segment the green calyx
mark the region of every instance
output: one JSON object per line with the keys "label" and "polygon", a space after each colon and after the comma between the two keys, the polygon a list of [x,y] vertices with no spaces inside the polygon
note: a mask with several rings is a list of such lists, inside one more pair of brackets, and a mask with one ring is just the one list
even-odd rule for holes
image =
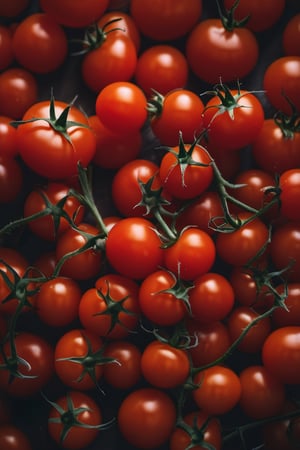
{"label": "green calyx", "polygon": [[241,20],[239,21],[235,19],[234,15],[240,1],[241,0],[236,0],[233,5],[229,10],[225,10],[225,12],[222,12],[219,0],[216,0],[218,10],[221,21],[225,29],[225,30],[230,32],[234,30],[236,28],[241,28],[245,26],[249,19],[249,16],[247,16]]}

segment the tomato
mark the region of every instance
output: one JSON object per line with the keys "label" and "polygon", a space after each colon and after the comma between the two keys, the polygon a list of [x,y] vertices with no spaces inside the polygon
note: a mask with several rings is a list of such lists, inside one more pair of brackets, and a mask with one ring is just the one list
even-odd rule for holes
{"label": "tomato", "polygon": [[155,388],[139,388],[129,393],[123,400],[119,408],[117,419],[119,428],[123,436],[128,443],[140,449],[154,449],[167,442],[175,425],[176,419],[176,409],[175,405],[169,396],[162,390]]}
{"label": "tomato", "polygon": [[[85,208],[76,197],[69,194],[70,189],[69,186],[63,183],[53,182],[49,181],[43,188],[34,188],[27,196],[24,203],[24,217],[29,217],[45,210],[49,205],[53,212],[42,217],[28,221],[28,226],[32,232],[41,238],[46,240],[53,241],[71,226],[70,222],[73,221],[77,225],[82,221],[85,212]],[[55,208],[57,208],[61,214],[58,218],[55,214]]]}
{"label": "tomato", "polygon": [[225,83],[242,79],[252,72],[258,60],[259,48],[257,40],[254,34],[248,29],[244,27],[237,27],[227,30],[220,18],[209,18],[199,22],[189,34],[186,43],[186,58],[193,73],[199,78],[205,82],[212,84],[219,83],[221,79]]}
{"label": "tomato", "polygon": [[115,224],[113,228],[109,231],[106,241],[106,254],[108,261],[114,269],[123,275],[136,279],[142,279],[157,269],[162,265],[163,259],[163,252],[161,240],[156,231],[152,223],[146,219],[138,217],[129,217],[121,220]]}
{"label": "tomato", "polygon": [[232,369],[218,365],[215,365],[197,373],[194,378],[194,382],[199,385],[199,386],[192,391],[193,398],[198,407],[211,415],[221,415],[226,413],[233,409],[239,402],[241,394],[241,383],[239,377]]}
{"label": "tomato", "polygon": [[34,262],[33,267],[37,269],[38,273],[38,275],[42,274],[46,277],[50,278],[53,274],[56,266],[57,261],[55,251],[51,250],[42,253],[36,258]]}
{"label": "tomato", "polygon": [[299,356],[300,340],[300,326],[284,326],[273,331],[266,339],[262,348],[262,361],[267,370],[275,377],[285,384],[295,384],[299,383],[300,360]]}
{"label": "tomato", "polygon": [[[121,9],[121,7],[117,8],[115,6],[114,10],[110,10],[103,14],[97,22],[99,27],[101,28],[105,27],[105,32],[110,32],[110,30],[114,30],[113,32],[115,36],[120,35],[129,37],[135,45],[136,51],[138,53],[140,49],[141,45],[141,38],[139,30],[135,22],[130,14]],[[112,3],[112,0],[109,2]]]}
{"label": "tomato", "polygon": [[1,71],[7,69],[12,63],[15,57],[12,45],[12,34],[9,28],[1,25],[0,28],[0,69]]}
{"label": "tomato", "polygon": [[120,339],[125,337],[136,328],[139,318],[138,291],[138,286],[136,282],[124,276],[110,273],[102,276],[96,280],[95,287],[87,289],[83,294],[79,306],[79,317],[80,321],[84,327],[100,336],[107,336],[112,339]]}
{"label": "tomato", "polygon": [[179,134],[181,131],[184,143],[189,144],[193,143],[195,139],[203,130],[203,122],[202,115],[204,108],[204,104],[199,96],[189,89],[179,88],[171,91],[157,101],[162,102],[158,110],[154,110],[154,114],[151,119],[150,125],[154,134],[159,140],[162,145],[171,146],[177,146],[179,142]]}
{"label": "tomato", "polygon": [[29,439],[26,433],[16,426],[12,424],[2,424],[0,427],[0,445],[2,449],[9,450],[32,450],[33,448]]}
{"label": "tomato", "polygon": [[203,193],[210,185],[213,180],[213,170],[210,164],[211,160],[203,146],[191,144],[187,146],[180,144],[168,151],[163,157],[160,163],[159,170],[159,174],[162,182],[162,186],[173,196],[180,199],[192,199]]}
{"label": "tomato", "polygon": [[59,68],[66,58],[68,49],[67,37],[63,28],[49,16],[44,13],[34,13],[23,19],[17,26],[13,35],[13,49],[16,60],[21,66],[34,73],[44,74],[51,72]]}
{"label": "tomato", "polygon": [[[55,406],[51,406],[48,417],[48,432],[51,437],[60,447],[72,450],[79,450],[91,444],[96,438],[99,432],[99,428],[102,423],[102,413],[97,403],[91,396],[86,393],[78,391],[69,391],[68,394],[62,396],[55,401]],[[68,433],[64,434],[66,419],[67,425]]]}
{"label": "tomato", "polygon": [[170,438],[170,450],[184,450],[191,446],[195,450],[203,450],[208,447],[200,445],[203,444],[209,444],[216,450],[220,450],[222,442],[221,427],[217,418],[210,418],[206,412],[198,410],[190,412],[183,417],[183,422],[189,427],[190,433],[189,433],[178,425],[173,432]]}
{"label": "tomato", "polygon": [[139,290],[139,304],[143,315],[156,324],[163,326],[168,326],[177,324],[183,319],[187,312],[187,307],[185,303],[186,291],[184,285],[179,284],[174,274],[173,274],[163,269],[152,272],[142,280]]}
{"label": "tomato", "polygon": [[118,340],[107,343],[103,352],[105,357],[113,360],[103,365],[103,377],[109,385],[116,389],[127,389],[132,388],[141,380],[141,351],[137,345],[131,342],[123,340]]}
{"label": "tomato", "polygon": [[[84,55],[81,65],[81,72],[84,83],[94,92],[97,93],[106,86],[113,82],[124,81],[129,81],[133,76],[136,68],[137,60],[137,55],[136,48],[132,40],[126,35],[115,34],[113,30],[109,32],[102,30],[103,37],[101,36],[98,43],[91,46]],[[115,23],[115,27],[119,26]],[[92,31],[91,36],[94,36]]]}
{"label": "tomato", "polygon": [[255,95],[248,91],[232,89],[227,92],[221,84],[220,89],[221,96],[215,95],[206,103],[203,116],[204,125],[207,130],[208,140],[211,146],[225,151],[241,149],[251,143],[262,128],[264,120],[264,110],[261,102]]}
{"label": "tomato", "polygon": [[111,130],[127,134],[140,130],[143,126],[147,118],[147,101],[142,89],[135,85],[134,83],[125,81],[111,83],[102,89],[97,96],[95,106],[96,114],[104,125]]}
{"label": "tomato", "polygon": [[194,367],[200,367],[213,362],[222,356],[228,349],[231,343],[231,341],[227,327],[222,322],[218,321],[202,324],[192,318],[187,321],[187,329],[191,337],[193,337],[190,348],[188,350],[191,356],[192,362]]}
{"label": "tomato", "polygon": [[80,0],[40,0],[40,5],[41,9],[50,15],[60,24],[69,27],[82,28],[94,23],[105,11],[109,4],[109,0],[87,0],[84,5]]}
{"label": "tomato", "polygon": [[285,55],[290,56],[295,55],[300,57],[300,48],[299,44],[300,32],[300,13],[291,17],[285,26],[282,36],[282,44]]}
{"label": "tomato", "polygon": [[32,73],[25,69],[17,67],[11,67],[0,73],[0,114],[16,119],[21,119],[27,109],[37,101],[38,93],[38,87],[37,82]]}
{"label": "tomato", "polygon": [[0,116],[0,150],[1,156],[15,157],[17,155],[16,134],[16,129],[11,124],[12,118],[5,116]]}
{"label": "tomato", "polygon": [[[266,450],[296,450],[299,441],[300,435],[300,422],[299,417],[300,416],[284,420],[279,420],[274,422],[266,423],[263,427],[262,431],[263,435],[263,440]],[[286,402],[281,412],[283,414],[292,412],[298,409],[296,405],[290,402]]]}
{"label": "tomato", "polygon": [[6,2],[0,5],[0,16],[8,18],[14,18],[20,14],[26,9],[29,4],[29,0],[15,0],[14,2],[8,3]]}
{"label": "tomato", "polygon": [[182,231],[176,242],[170,246],[164,249],[164,263],[165,267],[183,280],[193,280],[209,271],[212,267],[215,261],[216,254],[216,250],[214,242],[208,233],[197,228],[191,227]]}
{"label": "tomato", "polygon": [[275,328],[283,327],[288,326],[300,326],[300,285],[299,281],[294,283],[288,283],[286,287],[285,284],[280,284],[276,287],[276,291],[282,296],[286,296],[284,302],[286,309],[280,307],[275,310],[272,315],[272,323]]}
{"label": "tomato", "polygon": [[300,80],[300,56],[293,55],[291,56],[283,56],[276,59],[267,66],[263,78],[263,88],[270,103],[276,110],[280,110],[287,114],[291,114],[291,108],[289,103],[284,96],[288,97],[289,101],[293,103],[296,109],[299,110],[300,106],[299,93],[298,88]]}
{"label": "tomato", "polygon": [[41,286],[35,300],[35,307],[37,314],[42,321],[43,322],[50,326],[61,327],[71,324],[78,316],[78,309],[81,296],[81,289],[77,281],[65,277],[59,276],[45,281]]}
{"label": "tomato", "polygon": [[[268,242],[269,236],[269,232],[267,226],[259,218],[255,218],[240,226],[241,227],[228,233],[219,233],[216,238],[216,245],[217,253],[224,262],[236,266],[241,266],[247,264],[253,258],[255,258]],[[243,221],[249,219],[250,215],[249,213],[241,213],[237,216]]]}
{"label": "tomato", "polygon": [[128,134],[124,135],[112,130],[111,130],[104,126],[97,115],[93,115],[89,117],[89,123],[91,128],[95,134],[96,140],[96,151],[92,161],[95,165],[105,169],[118,169],[130,161],[138,157],[142,147],[142,133],[138,130]]}
{"label": "tomato", "polygon": [[277,415],[282,411],[286,396],[284,384],[277,380],[277,378],[267,371],[264,366],[258,365],[249,366],[242,370],[239,375],[242,389],[239,404],[246,415],[253,419],[261,419]]}
{"label": "tomato", "polygon": [[300,269],[300,221],[294,222],[295,221],[282,224],[275,229],[272,234],[270,246],[270,257],[277,270],[287,269],[285,276],[291,281],[299,281]]}
{"label": "tomato", "polygon": [[[71,106],[64,102],[51,100],[47,100],[38,102],[31,106],[25,113],[22,119],[25,123],[18,124],[17,135],[17,143],[20,155],[28,167],[40,175],[50,179],[64,179],[78,174],[78,162],[85,168],[93,158],[96,148],[96,140],[93,132],[88,126],[88,120],[84,113],[79,110],[76,106]],[[67,119],[61,115],[69,107]],[[32,117],[40,120],[31,121]],[[55,110],[53,114],[51,104]],[[68,125],[71,120],[71,126]],[[76,122],[75,126],[72,121]]]}
{"label": "tomato", "polygon": [[[96,227],[87,223],[83,222],[78,226],[78,230],[71,228],[63,233],[58,239],[56,243],[56,257],[60,266],[60,274],[67,277],[73,278],[77,280],[86,280],[98,275],[100,273],[103,257],[101,249],[97,247],[97,237],[99,237],[100,232]],[[73,252],[80,252],[66,258],[65,255]],[[83,249],[87,244],[89,248]]]}
{"label": "tomato", "polygon": [[155,45],[144,50],[139,56],[134,76],[136,82],[143,90],[148,98],[152,96],[154,92],[154,90],[162,95],[165,95],[174,89],[185,88],[188,80],[189,70],[187,61],[183,53],[173,45]]}
{"label": "tomato", "polygon": [[286,219],[290,220],[299,221],[300,219],[300,213],[298,207],[297,208],[298,203],[300,188],[300,169],[295,168],[284,172],[280,176],[279,180],[280,196],[280,212]]}
{"label": "tomato", "polygon": [[[255,32],[259,32],[264,31],[272,27],[281,17],[284,11],[285,5],[285,0],[279,0],[274,3],[272,0],[268,0],[263,2],[263,3],[258,0],[240,0],[234,12],[234,16],[236,20],[242,20],[249,15],[249,20],[247,21],[245,26]],[[226,9],[230,9],[234,5],[234,0],[224,0],[224,5]]]}
{"label": "tomato", "polygon": [[165,1],[159,0],[146,0],[142,3],[138,0],[132,0],[130,4],[130,12],[140,31],[144,35],[156,41],[170,41],[184,36],[191,30],[200,18],[202,13],[202,0],[189,0],[187,8],[180,0],[169,0]]}
{"label": "tomato", "polygon": [[141,370],[144,377],[151,385],[158,388],[167,389],[174,388],[184,384],[184,383],[188,377],[190,370],[190,364],[187,352],[183,349],[175,347],[167,343],[161,342],[158,340],[154,340],[147,344],[143,350],[141,360]]}
{"label": "tomato", "polygon": [[208,151],[214,161],[216,165],[223,177],[227,180],[233,180],[236,175],[240,172],[243,158],[244,149],[226,152],[221,148],[213,146],[210,142],[206,141],[203,145]]}
{"label": "tomato", "polygon": [[215,272],[208,272],[195,279],[193,282],[193,286],[189,293],[189,303],[191,310],[191,316],[201,324],[222,320],[230,313],[234,305],[234,291],[230,283],[225,276]]}
{"label": "tomato", "polygon": [[300,157],[298,149],[300,142],[300,133],[288,128],[282,127],[282,123],[273,119],[266,119],[263,124],[262,128],[252,143],[251,149],[254,160],[260,169],[273,173],[280,174],[285,171],[300,166]]}
{"label": "tomato", "polygon": [[[6,368],[1,368],[0,373],[0,386],[3,391],[16,398],[26,398],[37,393],[45,387],[52,377],[54,373],[54,351],[52,345],[48,343],[45,339],[38,335],[28,332],[19,332],[14,338],[14,345],[16,350],[17,358],[13,353],[8,340],[3,347],[3,353],[0,357],[0,365],[5,364]],[[14,375],[11,382],[11,375]],[[27,364],[23,364],[25,360]]]}
{"label": "tomato", "polygon": [[0,204],[8,204],[16,200],[21,192],[23,187],[24,182],[24,178],[22,169],[20,164],[18,160],[13,157],[5,156],[0,156]]}

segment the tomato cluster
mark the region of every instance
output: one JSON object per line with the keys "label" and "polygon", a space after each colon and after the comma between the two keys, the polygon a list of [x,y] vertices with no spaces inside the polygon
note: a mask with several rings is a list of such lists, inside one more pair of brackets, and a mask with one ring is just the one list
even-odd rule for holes
{"label": "tomato cluster", "polygon": [[85,0],[16,0],[0,4],[0,447],[6,450],[121,449],[143,450],[234,449],[297,450],[300,439],[300,114],[300,12],[297,0]]}

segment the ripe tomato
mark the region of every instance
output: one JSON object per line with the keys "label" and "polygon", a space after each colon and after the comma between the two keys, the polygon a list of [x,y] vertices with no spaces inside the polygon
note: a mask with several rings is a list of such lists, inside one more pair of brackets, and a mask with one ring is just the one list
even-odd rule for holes
{"label": "ripe tomato", "polygon": [[167,389],[174,388],[184,384],[184,383],[188,377],[190,370],[190,364],[187,352],[183,349],[175,347],[167,343],[161,342],[158,340],[154,340],[147,344],[143,350],[141,360],[141,370],[144,377],[151,385],[158,388]]}
{"label": "ripe tomato", "polygon": [[0,152],[1,156],[15,157],[17,155],[16,134],[16,128],[11,125],[12,119],[11,117],[4,116],[0,116],[0,147],[1,151]]}
{"label": "ripe tomato", "polygon": [[[105,27],[105,32],[110,32],[110,30],[114,30],[113,32],[115,36],[126,36],[130,38],[134,44],[138,54],[141,46],[141,38],[139,30],[135,22],[130,14],[125,12],[121,7],[114,7],[113,10],[109,10],[100,17],[97,23],[100,28]],[[112,1],[109,2],[112,3]]]}
{"label": "ripe tomato", "polygon": [[[102,413],[97,403],[89,394],[78,391],[71,391],[56,400],[55,403],[58,407],[51,406],[49,413],[48,426],[48,432],[52,439],[61,447],[71,450],[79,450],[91,444],[96,438],[99,432],[99,428],[102,423]],[[68,434],[64,433],[67,419]]]}
{"label": "ripe tomato", "polygon": [[300,190],[300,169],[295,168],[285,171],[281,174],[279,179],[280,197],[280,214],[284,217],[289,220],[300,221],[300,212],[298,207],[298,203]]}
{"label": "ripe tomato", "polygon": [[142,34],[156,41],[170,41],[184,36],[191,30],[200,18],[202,13],[202,0],[189,0],[188,6],[183,4],[181,0],[144,0],[142,3],[138,0],[132,0],[130,3],[130,13]]}
{"label": "ripe tomato", "polygon": [[179,142],[179,134],[181,131],[184,143],[189,144],[194,143],[195,137],[199,135],[203,129],[203,122],[202,115],[204,108],[204,104],[199,96],[189,89],[178,88],[168,92],[163,98],[157,100],[163,103],[156,112],[154,108],[154,114],[151,119],[150,125],[154,134],[159,140],[162,145],[171,146],[177,146]]}
{"label": "ripe tomato", "polygon": [[[15,336],[14,341],[17,357],[12,352],[9,341],[5,342],[3,349],[3,353],[0,357],[0,364],[6,367],[0,369],[0,386],[3,391],[16,398],[25,398],[34,395],[44,388],[50,380],[54,373],[54,351],[51,345],[45,339],[38,335],[28,332],[20,332]],[[16,371],[17,375],[11,381],[11,377]]]}
{"label": "ripe tomato", "polygon": [[20,164],[18,160],[13,157],[2,155],[4,156],[0,156],[0,204],[8,204],[16,200],[21,192],[23,187],[24,181],[24,177],[22,169]]}
{"label": "ripe tomato", "polygon": [[224,150],[239,150],[248,145],[253,141],[262,128],[264,120],[264,110],[261,102],[255,95],[248,91],[232,89],[227,92],[221,85],[220,90],[221,98],[217,93],[206,103],[203,115],[204,126],[207,130],[207,134],[209,143],[212,147]]}
{"label": "ripe tomato", "polygon": [[299,43],[300,39],[300,13],[292,16],[285,26],[282,36],[282,44],[285,55],[290,56],[295,55],[300,57],[300,47]]}
{"label": "ripe tomato", "polygon": [[60,24],[69,27],[82,28],[94,23],[105,11],[109,4],[109,0],[86,0],[85,5],[79,0],[72,1],[68,0],[40,0],[40,6],[42,10],[50,15]]}
{"label": "ripe tomato", "polygon": [[197,373],[194,378],[194,382],[199,385],[199,386],[192,391],[192,395],[195,402],[199,408],[204,410],[211,415],[221,415],[226,413],[233,409],[239,402],[241,394],[241,383],[239,377],[232,369],[218,365],[215,365]]}
{"label": "ripe tomato", "polygon": [[209,271],[212,267],[215,261],[216,254],[216,250],[214,242],[208,233],[195,227],[190,227],[182,231],[182,232],[174,244],[164,249],[164,263],[165,267],[183,280],[193,280]]}
{"label": "ripe tomato", "polygon": [[[263,437],[263,442],[266,450],[296,450],[300,437],[300,422],[299,417],[300,416],[284,420],[280,420],[264,424],[262,431]],[[291,402],[287,401],[284,406],[281,412],[283,414],[292,412],[296,410],[298,406]]]}
{"label": "ripe tomato", "polygon": [[29,439],[26,433],[20,428],[12,424],[2,424],[0,427],[0,447],[4,450],[32,450],[33,448]]}
{"label": "ripe tomato", "polygon": [[33,13],[24,18],[17,26],[13,35],[13,49],[16,60],[21,66],[34,73],[45,74],[53,71],[59,68],[66,59],[68,48],[67,36],[63,28],[50,16],[44,13]]}
{"label": "ripe tomato", "polygon": [[32,73],[25,69],[17,67],[11,67],[0,73],[0,114],[16,119],[21,119],[27,109],[37,101],[38,95],[38,84]]}
{"label": "ripe tomato", "polygon": [[138,217],[129,217],[121,220],[115,224],[113,228],[109,231],[106,241],[106,254],[108,261],[114,269],[123,275],[135,279],[142,279],[157,269],[162,265],[163,259],[163,252],[161,240],[156,231],[153,224],[149,220]]}
{"label": "ripe tomato", "polygon": [[196,450],[203,450],[208,447],[205,445],[210,445],[216,450],[220,450],[222,443],[221,427],[217,418],[210,418],[206,412],[198,410],[194,411],[190,412],[183,417],[183,422],[189,427],[190,433],[189,433],[184,429],[179,426],[177,426],[171,435],[169,445],[170,445],[169,450],[184,450],[190,447]]}
{"label": "ripe tomato", "polygon": [[76,197],[69,195],[69,186],[63,183],[53,182],[49,181],[43,188],[34,188],[27,196],[24,202],[24,217],[29,217],[39,213],[47,208],[49,202],[53,208],[61,208],[61,212],[66,215],[67,219],[62,215],[58,217],[50,213],[42,217],[29,221],[28,226],[33,233],[43,239],[53,241],[70,227],[70,221],[73,220],[77,225],[82,221],[85,212],[85,208]]}
{"label": "ripe tomato", "polygon": [[299,353],[300,345],[300,326],[284,326],[273,331],[266,339],[262,348],[262,361],[267,370],[275,377],[285,384],[295,384],[299,383],[300,363]]}
{"label": "ripe tomato", "polygon": [[35,299],[35,307],[37,315],[43,322],[50,326],[57,327],[63,327],[71,324],[78,316],[78,309],[81,297],[81,288],[78,283],[78,282],[70,278],[60,276],[53,278],[43,282]]}
{"label": "ripe tomato", "polygon": [[134,76],[136,82],[143,90],[148,98],[152,96],[155,91],[162,95],[165,95],[172,90],[186,87],[189,73],[188,63],[183,53],[173,45],[165,45],[161,44],[152,46],[146,49],[139,55]]}
{"label": "ripe tomato", "polygon": [[287,293],[284,303],[287,309],[281,308],[275,309],[271,317],[273,326],[276,328],[288,326],[300,326],[300,285],[299,281],[294,283],[288,283],[286,287],[285,284],[281,284],[276,287],[277,292],[281,295],[285,295]]}
{"label": "ripe tomato", "polygon": [[266,95],[270,103],[276,110],[280,110],[287,114],[291,114],[291,109],[290,105],[286,99],[285,96],[294,104],[296,110],[300,110],[300,102],[298,89],[300,80],[300,56],[293,55],[291,56],[283,56],[278,58],[269,64],[266,69],[263,78],[263,87],[266,93]]}
{"label": "ripe tomato", "polygon": [[[96,141],[94,133],[88,126],[88,120],[84,113],[79,110],[76,106],[71,106],[64,102],[60,101],[55,101],[53,99],[38,102],[31,106],[25,113],[22,120],[26,122],[18,125],[17,134],[17,143],[20,155],[28,167],[40,175],[50,179],[63,179],[77,175],[79,161],[83,167],[87,166],[94,156],[96,148]],[[61,114],[70,107],[67,117],[67,122],[61,119]],[[54,101],[54,116],[50,110],[50,106]],[[68,121],[76,122],[76,125],[68,125]],[[41,120],[30,121],[33,117]],[[42,153],[39,148],[43,149]]]}
{"label": "ripe tomato", "polygon": [[[176,419],[176,409],[175,405],[169,396],[162,390],[155,388],[139,388],[129,393],[123,400],[120,406],[117,417],[119,429],[127,442],[135,447],[142,449],[154,449],[167,442],[175,425]],[[134,416],[135,420],[131,420]]]}
{"label": "ripe tomato", "polygon": [[199,22],[189,34],[186,43],[186,58],[193,73],[202,80],[210,84],[220,83],[220,79],[225,83],[242,79],[253,70],[257,62],[259,53],[259,48],[257,40],[254,34],[248,29],[244,27],[236,27],[231,30],[227,30],[220,19],[216,18],[209,18]]}
{"label": "ripe tomato", "polygon": [[259,365],[251,365],[242,370],[239,375],[241,384],[241,396],[239,402],[239,404],[246,415],[253,419],[263,419],[269,417],[278,415],[282,411],[286,396],[284,384],[281,382],[263,366]]}
{"label": "ripe tomato", "polygon": [[23,12],[27,7],[29,4],[29,0],[15,0],[14,2],[8,3],[6,2],[0,5],[0,16],[7,18],[13,18],[17,16]]}
{"label": "ripe tomato", "polygon": [[102,89],[97,96],[95,106],[96,113],[103,125],[113,131],[119,130],[117,132],[128,134],[140,130],[144,124],[147,118],[147,99],[141,88],[129,81],[121,81],[111,83]]}
{"label": "ripe tomato", "polygon": [[8,68],[12,63],[15,57],[12,45],[12,35],[11,30],[7,27],[1,24],[0,29],[0,70],[2,71]]}
{"label": "ripe tomato", "polygon": [[113,339],[120,339],[126,337],[130,332],[136,328],[139,317],[138,292],[138,285],[132,279],[116,274],[106,274],[97,279],[94,288],[89,288],[83,294],[79,306],[79,318],[83,327],[95,333],[100,336],[107,336]]}
{"label": "ripe tomato", "polygon": [[138,383],[141,378],[141,351],[138,346],[131,342],[124,340],[118,340],[107,343],[105,347],[104,352],[104,357],[114,360],[103,365],[103,377],[109,385],[116,389],[126,389],[133,388]]}
{"label": "ripe tomato", "polygon": [[278,226],[273,232],[270,245],[270,253],[271,259],[277,270],[287,269],[285,276],[291,281],[299,281],[300,271],[300,222],[289,221]]}
{"label": "ripe tomato", "polygon": [[215,272],[208,272],[195,279],[193,282],[193,286],[188,295],[189,297],[189,303],[191,310],[191,316],[200,323],[211,323],[215,321],[223,320],[231,311],[234,305],[234,292],[230,283],[225,276]]}

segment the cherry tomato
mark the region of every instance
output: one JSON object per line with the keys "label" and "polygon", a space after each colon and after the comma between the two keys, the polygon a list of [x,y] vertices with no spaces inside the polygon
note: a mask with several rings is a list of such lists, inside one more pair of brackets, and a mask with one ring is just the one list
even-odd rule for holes
{"label": "cherry tomato", "polygon": [[15,157],[17,155],[16,134],[16,128],[11,125],[12,118],[5,116],[0,116],[0,152],[1,156]]}
{"label": "cherry tomato", "polygon": [[12,35],[11,31],[8,27],[1,25],[0,28],[0,70],[2,71],[8,68],[12,63],[15,57],[12,44]]}
{"label": "cherry tomato", "polygon": [[294,283],[288,283],[286,287],[285,284],[279,284],[276,288],[276,290],[281,296],[286,295],[284,302],[286,309],[280,307],[276,309],[273,313],[271,318],[273,326],[276,328],[288,326],[300,326],[300,285],[299,281]]}
{"label": "cherry tomato", "polygon": [[[101,29],[105,26],[105,31],[108,32],[111,30],[113,30],[114,35],[126,36],[130,38],[133,42],[135,47],[138,54],[141,46],[141,38],[139,30],[135,22],[130,14],[125,12],[121,7],[114,7],[114,10],[110,10],[103,14],[97,22]],[[124,0],[125,3],[128,0]],[[112,3],[112,1],[109,2]]]}
{"label": "cherry tomato", "polygon": [[300,57],[300,47],[299,43],[300,39],[300,13],[292,16],[285,26],[282,36],[282,44],[285,55],[290,56],[295,55]]}
{"label": "cherry tomato", "polygon": [[32,450],[33,448],[29,439],[26,433],[16,426],[12,424],[2,424],[0,427],[0,445],[3,450]]}
{"label": "cherry tomato", "polygon": [[29,0],[16,0],[13,2],[8,2],[10,3],[5,2],[2,4],[1,2],[0,9],[0,16],[9,18],[13,18],[17,16],[23,12],[27,7],[29,4]]}
{"label": "cherry tomato", "polygon": [[297,206],[299,197],[300,189],[300,169],[295,168],[284,172],[280,176],[279,182],[280,194],[280,212],[283,216],[289,220],[300,221],[300,214],[299,210]]}
{"label": "cherry tomato", "polygon": [[22,169],[20,164],[18,160],[13,157],[2,155],[4,156],[0,156],[0,204],[8,204],[16,200],[21,192],[23,187],[24,181],[24,177]]}
{"label": "cherry tomato", "polygon": [[[169,396],[162,390],[155,388],[139,388],[129,393],[123,400],[119,409],[117,418],[119,428],[123,436],[128,443],[140,449],[154,449],[167,442],[175,425],[176,419],[176,410],[175,405]],[[134,416],[135,420],[131,420]]]}
{"label": "cherry tomato", "polygon": [[286,269],[285,276],[291,281],[299,281],[300,269],[300,222],[293,222],[295,221],[281,224],[273,232],[270,245],[270,254],[272,262],[278,270]]}

